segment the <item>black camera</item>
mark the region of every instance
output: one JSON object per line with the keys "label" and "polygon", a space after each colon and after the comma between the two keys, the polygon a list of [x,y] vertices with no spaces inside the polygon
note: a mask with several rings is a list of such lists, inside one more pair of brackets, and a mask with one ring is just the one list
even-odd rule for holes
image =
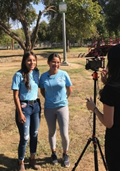
{"label": "black camera", "polygon": [[101,57],[94,57],[86,59],[86,63],[85,68],[87,70],[92,69],[90,70],[96,71],[100,69],[98,68],[105,68],[105,58]]}

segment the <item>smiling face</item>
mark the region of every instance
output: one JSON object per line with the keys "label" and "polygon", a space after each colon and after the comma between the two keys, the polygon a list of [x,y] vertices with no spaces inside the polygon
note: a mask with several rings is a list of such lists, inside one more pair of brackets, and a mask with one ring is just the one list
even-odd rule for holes
{"label": "smiling face", "polygon": [[24,72],[22,73],[27,73],[35,69],[36,67],[37,69],[37,56],[32,52],[28,52],[30,53],[25,53],[23,56],[22,62],[21,65],[21,70]]}
{"label": "smiling face", "polygon": [[30,54],[30,56],[25,60],[25,64],[28,70],[29,71],[35,70],[33,69],[35,68],[37,64],[37,60],[36,60],[35,56],[34,56]]}
{"label": "smiling face", "polygon": [[57,73],[58,70],[60,66],[61,62],[60,58],[59,57],[55,57],[55,55],[51,61],[48,61],[48,64],[50,68],[50,74],[53,74]]}

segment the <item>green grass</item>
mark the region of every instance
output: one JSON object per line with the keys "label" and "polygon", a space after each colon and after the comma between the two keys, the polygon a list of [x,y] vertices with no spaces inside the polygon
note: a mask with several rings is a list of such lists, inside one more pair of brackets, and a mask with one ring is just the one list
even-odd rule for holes
{"label": "green grass", "polygon": [[[69,126],[70,145],[69,152],[71,164],[71,168],[65,169],[61,164],[62,150],[61,139],[59,129],[57,124],[57,153],[59,158],[59,162],[60,162],[58,166],[53,166],[50,162],[50,157],[51,153],[48,141],[48,131],[46,122],[44,116],[43,108],[44,100],[42,96],[40,95],[42,106],[42,118],[40,126],[38,143],[37,154],[37,161],[41,166],[43,171],[65,171],[63,170],[71,171],[75,163],[82,151],[84,147],[87,142],[88,138],[92,136],[92,130],[93,116],[86,108],[86,102],[85,98],[93,95],[93,89],[94,83],[92,77],[92,70],[85,70],[85,62],[86,62],[84,58],[77,58],[77,54],[80,52],[80,48],[73,48],[68,55],[68,62],[71,64],[68,66],[61,66],[61,69],[66,70],[69,74],[71,78],[73,85],[73,91],[71,95],[68,100],[69,100],[70,121]],[[17,149],[19,138],[18,131],[15,122],[15,114],[14,112],[15,108],[13,100],[13,97],[11,89],[11,85],[12,77],[16,70],[20,69],[20,64],[21,60],[18,56],[13,58],[7,58],[7,61],[3,59],[0,63],[1,70],[0,71],[0,90],[1,88],[0,99],[1,108],[0,117],[0,139],[1,137],[0,146],[0,171],[14,171],[16,167],[17,153]],[[79,164],[76,171],[85,171],[94,170],[94,161],[93,157],[94,155],[92,142],[86,151],[82,160]],[[52,51],[51,50],[44,52],[43,50],[43,56],[38,55],[38,66],[41,73],[42,73],[48,70],[47,59],[43,57]],[[96,132],[103,150],[104,152],[104,128],[102,124],[96,119],[97,123]],[[98,152],[100,171],[105,171],[103,165]],[[27,145],[26,159],[25,160],[27,166],[28,166],[29,148]],[[97,104],[102,111],[100,103],[97,98]],[[27,171],[32,171],[32,169],[27,168]],[[102,83],[99,81],[100,87]],[[18,54],[15,51],[14,54]],[[72,55],[75,54],[76,56]]]}

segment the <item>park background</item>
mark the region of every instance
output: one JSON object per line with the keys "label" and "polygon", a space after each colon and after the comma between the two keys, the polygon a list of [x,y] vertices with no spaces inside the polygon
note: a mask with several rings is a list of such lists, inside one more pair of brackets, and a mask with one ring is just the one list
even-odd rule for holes
{"label": "park background", "polygon": [[[40,126],[38,144],[37,157],[37,161],[41,166],[43,171],[62,171],[66,170],[71,171],[80,155],[89,138],[92,138],[93,124],[93,113],[87,110],[86,106],[86,102],[85,98],[92,96],[93,98],[94,90],[94,81],[92,75],[94,71],[85,69],[86,61],[86,57],[79,58],[78,55],[82,52],[87,54],[88,48],[73,48],[67,55],[68,66],[61,66],[61,69],[67,71],[71,78],[73,85],[73,91],[69,99],[70,120],[69,129],[70,141],[70,145],[69,152],[71,165],[70,168],[65,169],[62,165],[61,156],[62,158],[62,150],[59,130],[58,128],[57,135],[57,153],[60,161],[58,166],[54,166],[51,164],[50,157],[51,153],[48,141],[48,132],[46,122],[44,116],[43,110],[43,106],[44,100],[40,93],[39,95],[41,100],[42,110],[42,117]],[[12,171],[16,170],[17,164],[17,149],[19,138],[18,130],[15,123],[15,106],[13,100],[13,96],[11,88],[11,85],[13,74],[20,68],[23,51],[21,50],[0,50],[0,56],[4,55],[5,56],[0,58],[0,90],[1,88],[0,99],[1,108],[0,117],[0,171]],[[94,153],[93,142],[91,142],[76,169],[76,171],[85,171],[94,170]],[[37,55],[38,59],[38,66],[41,73],[42,73],[48,70],[47,57],[50,53],[55,52],[59,53],[63,60],[63,54],[61,49],[38,50],[34,51]],[[96,136],[99,140],[104,155],[104,133],[105,127],[96,119]],[[99,101],[99,91],[103,86],[100,79],[100,71],[98,71],[99,77],[97,83],[97,106],[102,110],[101,104]],[[105,171],[104,165],[98,148],[98,164],[100,171]],[[26,156],[25,161],[27,169],[29,171],[28,165],[29,149],[27,148]]]}
{"label": "park background", "polygon": [[[53,52],[58,52],[61,56],[62,60],[67,59],[68,66],[61,65],[61,69],[66,70],[70,76],[73,83],[73,92],[69,98],[70,120],[69,130],[70,138],[70,148],[69,152],[71,163],[70,169],[63,169],[61,159],[62,153],[59,128],[57,134],[57,150],[60,161],[60,165],[56,166],[51,165],[50,160],[50,151],[48,141],[48,135],[47,127],[43,113],[43,106],[44,100],[42,96],[40,95],[42,106],[42,117],[39,134],[37,161],[41,166],[43,171],[62,171],[66,170],[71,171],[88,140],[92,136],[93,122],[93,114],[86,109],[86,97],[93,96],[94,86],[94,81],[92,77],[93,71],[85,69],[86,61],[85,55],[87,55],[92,49],[96,48],[100,49],[101,46],[109,47],[119,42],[120,36],[120,0],[84,0],[61,0],[63,1],[55,0],[48,1],[46,0],[15,0],[0,0],[0,78],[0,103],[1,107],[0,112],[0,171],[12,171],[16,170],[17,164],[17,148],[19,139],[18,132],[15,122],[15,112],[14,114],[15,107],[13,101],[13,97],[11,89],[11,84],[13,75],[19,68],[20,70],[22,56],[25,52],[33,50],[37,54],[38,60],[38,66],[41,73],[45,72],[48,68],[47,61],[47,56]],[[91,143],[79,164],[76,170],[81,171],[85,171],[94,170],[94,157],[93,144]],[[96,119],[97,122],[96,127],[96,134],[100,142],[103,153],[104,151],[104,126]],[[67,4],[67,10],[65,14],[66,30],[63,29],[62,25],[63,15],[59,11],[59,3],[64,2]],[[103,86],[100,80],[100,71],[97,72],[99,76],[97,86],[97,106],[102,110],[101,104],[99,101],[99,91]],[[99,170],[104,171],[105,169],[98,150]],[[67,58],[64,55],[64,40],[62,35],[65,30]],[[29,171],[28,164],[29,151],[27,149],[26,160],[25,158],[27,170]],[[93,57],[96,55],[92,52]],[[103,55],[106,59],[106,55]]]}

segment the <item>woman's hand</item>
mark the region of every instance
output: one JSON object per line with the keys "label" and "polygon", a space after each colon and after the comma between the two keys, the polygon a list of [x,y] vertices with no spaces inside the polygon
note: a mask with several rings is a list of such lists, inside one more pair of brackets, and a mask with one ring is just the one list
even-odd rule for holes
{"label": "woman's hand", "polygon": [[24,114],[22,112],[19,116],[18,114],[18,119],[20,123],[25,123],[26,122],[26,118]]}
{"label": "woman's hand", "polygon": [[92,98],[90,97],[91,98],[86,98],[87,101],[86,104],[88,110],[94,111],[94,110],[96,106]]}

